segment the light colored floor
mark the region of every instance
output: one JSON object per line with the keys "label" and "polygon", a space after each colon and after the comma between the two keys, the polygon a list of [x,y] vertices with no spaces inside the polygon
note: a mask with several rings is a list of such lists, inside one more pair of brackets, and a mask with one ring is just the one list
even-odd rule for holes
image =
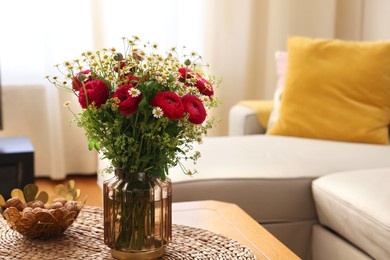
{"label": "light colored floor", "polygon": [[69,180],[73,179],[75,182],[77,188],[81,189],[81,194],[79,200],[80,201],[84,200],[85,196],[88,196],[86,203],[86,205],[93,206],[97,206],[102,207],[102,192],[101,188],[97,185],[97,176],[95,175],[85,176],[79,175],[77,176],[70,176],[66,179],[61,181],[54,181],[48,178],[35,178],[35,182],[39,189],[45,191],[50,195],[55,194],[54,187],[59,184],[66,184]]}

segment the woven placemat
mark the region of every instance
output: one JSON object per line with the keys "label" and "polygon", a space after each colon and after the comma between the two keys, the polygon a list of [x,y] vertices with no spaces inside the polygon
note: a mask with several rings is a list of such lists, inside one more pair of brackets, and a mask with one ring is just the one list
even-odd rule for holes
{"label": "woven placemat", "polygon": [[[63,236],[44,240],[34,240],[25,238],[21,235],[10,228],[4,219],[0,218],[0,259],[37,259],[41,260],[46,259],[112,259],[109,247],[104,244],[103,237],[104,232],[103,228],[102,209],[97,207],[91,207],[85,206],[76,221],[65,232]],[[180,225],[173,225],[172,232],[173,239],[166,249],[166,253],[162,259],[256,259],[251,250],[237,242],[221,235],[217,234],[201,229]]]}

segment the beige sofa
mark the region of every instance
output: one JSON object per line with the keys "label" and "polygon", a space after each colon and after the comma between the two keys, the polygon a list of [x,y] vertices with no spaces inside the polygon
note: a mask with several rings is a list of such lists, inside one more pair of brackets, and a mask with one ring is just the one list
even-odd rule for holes
{"label": "beige sofa", "polygon": [[[390,146],[332,141],[282,136],[265,135],[266,128],[259,123],[255,111],[242,105],[236,105],[230,110],[229,127],[229,136],[221,137],[208,137],[196,148],[203,154],[195,167],[198,173],[192,177],[184,175],[178,167],[173,169],[170,174],[173,184],[173,202],[212,199],[236,203],[303,259],[390,259]],[[194,168],[191,164],[186,167]]]}

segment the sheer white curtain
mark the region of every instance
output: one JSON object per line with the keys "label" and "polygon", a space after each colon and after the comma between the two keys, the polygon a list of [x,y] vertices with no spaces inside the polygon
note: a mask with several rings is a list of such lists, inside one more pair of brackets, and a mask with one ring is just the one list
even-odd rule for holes
{"label": "sheer white curtain", "polygon": [[128,1],[130,0],[97,0],[92,2],[94,7],[95,35],[95,43],[97,48],[105,47],[113,45],[117,45],[121,37],[125,36],[130,37],[137,34],[143,41],[148,41],[158,43],[159,48],[163,50],[174,46],[178,47],[185,46],[189,49],[199,52],[203,52],[204,22],[204,10],[205,0],[166,0],[162,1],[156,0]]}
{"label": "sheer white curtain", "polygon": [[137,34],[141,39],[159,43],[161,48],[186,45],[190,49],[198,52],[202,52],[203,18],[203,1],[173,0],[164,1],[154,0],[133,1],[117,0],[91,0],[85,1],[69,0],[63,1],[37,0],[35,1],[22,0],[18,1],[0,1],[1,40],[0,45],[0,60],[2,67],[4,130],[0,132],[0,137],[17,136],[28,136],[35,149],[35,168],[36,176],[47,176],[53,179],[61,179],[70,173],[96,173],[98,157],[96,153],[88,151],[83,131],[74,124],[70,128],[68,123],[72,118],[71,114],[61,105],[67,100],[75,101],[72,105],[75,110],[80,109],[74,97],[53,87],[45,80],[44,76],[58,74],[53,65],[71,59],[78,58],[83,51],[113,46],[120,50],[122,46],[121,37],[130,37]]}
{"label": "sheer white curtain", "polygon": [[201,53],[209,64],[213,73],[223,78],[222,86],[215,91],[223,102],[216,114],[223,121],[209,134],[222,135],[227,134],[227,121],[229,108],[242,99],[272,98],[276,80],[273,57],[275,50],[285,50],[287,37],[292,34],[313,37],[336,38],[351,40],[384,40],[390,38],[390,1],[386,0],[175,0],[55,0],[0,1],[0,24],[1,28],[0,59],[2,67],[4,130],[0,132],[0,137],[24,135],[29,137],[35,148],[36,175],[60,179],[68,173],[94,173],[97,166],[97,155],[88,151],[83,131],[74,125],[67,126],[71,116],[61,104],[72,97],[49,85],[44,79],[44,75],[56,73],[52,65],[68,59],[77,58],[82,51],[114,46],[121,50],[121,37],[138,35],[141,39],[159,43],[161,49],[185,45],[191,50]]}
{"label": "sheer white curtain", "polygon": [[[4,129],[0,134],[2,137],[13,136],[28,136],[35,149],[35,168],[36,176],[50,176],[54,179],[60,179],[64,177],[66,172],[74,172],[81,163],[74,165],[67,155],[73,153],[78,157],[78,161],[90,161],[82,155],[85,148],[78,149],[82,141],[78,140],[82,132],[74,127],[69,131],[67,124],[70,118],[63,113],[58,90],[48,84],[44,77],[49,74],[56,73],[53,65],[71,58],[92,46],[90,1],[58,1],[38,0],[36,1],[1,1],[0,14],[1,33],[0,58],[2,66]],[[80,168],[86,172],[94,172],[93,168],[84,166]],[[77,140],[73,142],[68,140]]]}

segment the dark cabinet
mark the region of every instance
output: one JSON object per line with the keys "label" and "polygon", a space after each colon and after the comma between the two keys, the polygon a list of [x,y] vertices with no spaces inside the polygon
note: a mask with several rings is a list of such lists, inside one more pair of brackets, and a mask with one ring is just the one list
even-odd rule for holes
{"label": "dark cabinet", "polygon": [[0,140],[0,192],[7,200],[10,196],[11,190],[17,187],[22,189],[26,185],[30,183],[34,183],[34,149],[30,141],[27,137],[2,137]]}

